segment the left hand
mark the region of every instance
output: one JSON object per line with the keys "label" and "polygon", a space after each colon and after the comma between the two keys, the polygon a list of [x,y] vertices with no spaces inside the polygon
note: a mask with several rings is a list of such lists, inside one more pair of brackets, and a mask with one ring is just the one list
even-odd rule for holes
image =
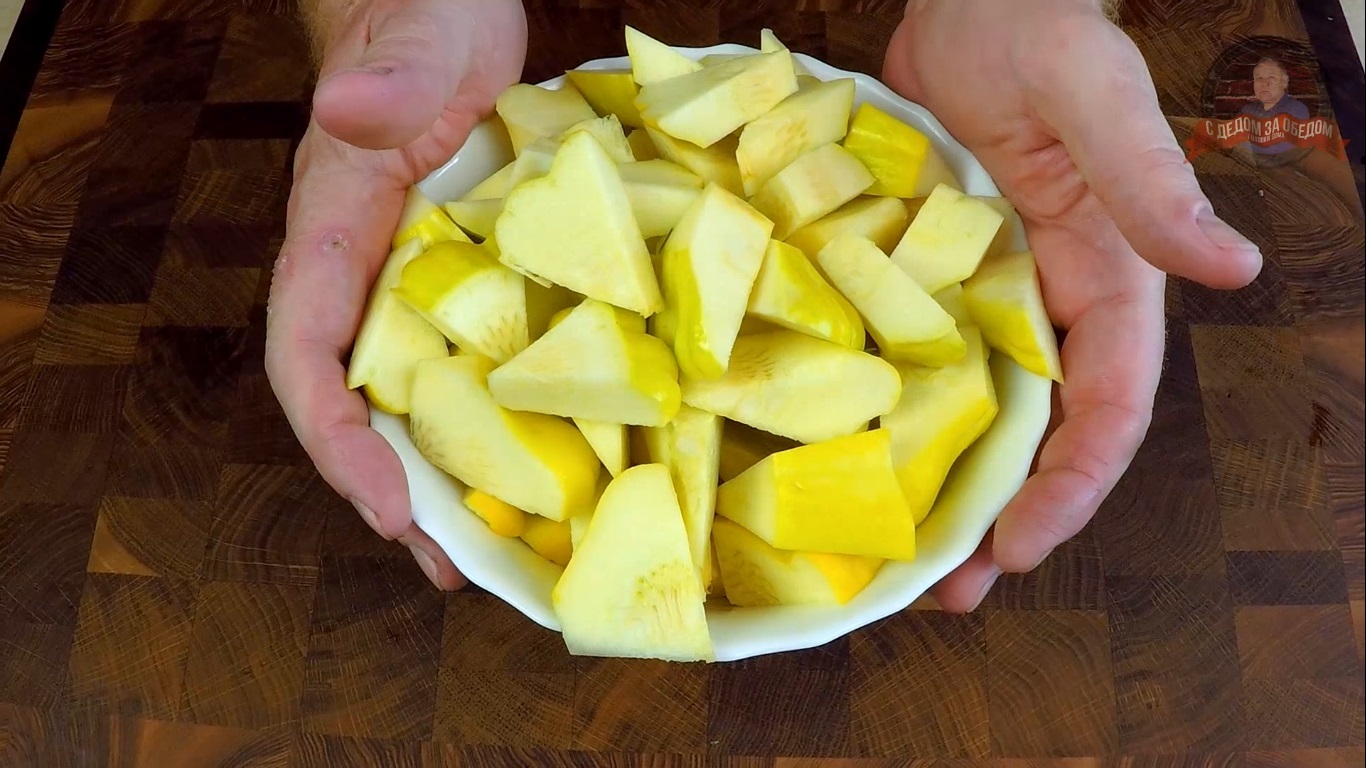
{"label": "left hand", "polygon": [[1043,444],[1034,473],[1003,511],[979,550],[931,591],[943,609],[957,612],[974,610],[1002,572],[1028,572],[1087,524],[1129,465],[1148,430],[1164,355],[1164,296],[1166,272],[1224,290],[1241,287],[1254,280],[1262,265],[1259,250],[1215,215],[1160,110],[1146,64],[1133,42],[1106,18],[1095,0],[912,0],[887,50],[883,79],[893,89],[929,110],[982,164],[1024,220],[1050,318],[1066,333],[1061,349],[1065,383],[1059,390],[1062,421]]}

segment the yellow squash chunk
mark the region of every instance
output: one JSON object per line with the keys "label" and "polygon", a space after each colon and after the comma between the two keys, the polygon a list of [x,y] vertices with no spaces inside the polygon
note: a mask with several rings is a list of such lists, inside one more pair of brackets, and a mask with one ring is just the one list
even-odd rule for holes
{"label": "yellow squash chunk", "polygon": [[708,182],[713,183],[738,196],[743,196],[743,188],[735,155],[738,137],[725,139],[705,149],[684,141],[675,139],[655,128],[647,126],[645,130],[657,150],[659,157],[688,169]]}
{"label": "yellow squash chunk", "polygon": [[[600,307],[596,307],[594,311],[601,311],[603,307],[611,311],[615,320],[621,328],[631,332],[646,333],[647,321],[638,314],[613,306],[604,304]],[[569,317],[582,301],[570,306],[563,308],[550,318],[547,330],[552,329]]]}
{"label": "yellow squash chunk", "polygon": [[828,143],[836,142],[843,138],[847,129],[855,91],[854,81],[848,77],[830,81],[817,81],[798,90],[769,111],[745,125],[739,135],[736,157],[745,193],[751,197],[772,177],[802,155]]}
{"label": "yellow squash chunk", "polygon": [[696,72],[642,86],[635,102],[643,121],[676,139],[704,148],[711,146],[774,107],[798,89],[791,54],[784,51],[748,56],[701,69]]}
{"label": "yellow squash chunk", "polygon": [[863,103],[855,114],[843,143],[844,147],[860,159],[878,181],[868,190],[869,194],[903,198],[926,197],[935,186],[942,183],[956,188],[961,187],[952,171],[935,149],[929,138],[922,132],[868,103]]}
{"label": "yellow squash chunk", "polygon": [[494,365],[490,359],[476,355],[459,355],[424,361],[415,368],[409,429],[413,444],[430,463],[471,487],[479,489],[519,509],[554,520],[562,520],[591,501],[600,474],[601,464],[580,432],[564,420],[541,414],[512,411],[498,406],[487,389],[487,378]]}
{"label": "yellow squash chunk", "polygon": [[642,426],[662,426],[674,417],[680,406],[679,370],[665,343],[641,331],[625,328],[618,320],[614,308],[595,300],[585,300],[538,340],[489,375],[488,384],[494,400],[504,408],[572,418]]}
{"label": "yellow squash chunk", "polygon": [[791,551],[776,549],[743,527],[722,517],[715,522],[713,533],[714,547],[728,602],[737,607],[759,607],[781,605],[844,605],[864,589],[876,575],[885,561],[881,559],[849,555]]}
{"label": "yellow squash chunk", "polygon": [[915,524],[893,469],[889,431],[879,428],[773,454],[718,488],[717,515],[735,522],[776,549],[839,554],[904,561],[915,558]]}
{"label": "yellow squash chunk", "polygon": [[698,569],[704,588],[710,585],[713,574],[709,548],[718,479],[722,420],[718,416],[684,405],[670,424],[663,428],[661,439],[667,441],[664,463],[669,467],[682,512],[694,564]]}
{"label": "yellow squash chunk", "polygon": [[963,292],[961,283],[954,283],[931,296],[954,320],[957,327],[961,328],[966,325],[974,324],[963,299]]}
{"label": "yellow squash chunk", "polygon": [[749,295],[747,317],[757,318],[775,326],[793,330],[855,349],[862,349],[865,342],[865,328],[858,311],[820,275],[806,255],[796,248],[780,241],[770,240],[759,274]]}
{"label": "yellow squash chunk", "polygon": [[895,409],[880,420],[880,425],[890,433],[893,465],[906,500],[917,525],[928,515],[950,470],[961,454],[986,431],[998,413],[998,403],[988,363],[988,350],[978,329],[968,325],[962,329],[968,351],[961,361],[941,368],[897,365],[903,381],[903,393]]}
{"label": "yellow squash chunk", "polygon": [[1044,304],[1033,253],[1028,250],[997,256],[983,262],[977,272],[963,283],[963,300],[969,312],[980,328],[983,336],[989,345],[1004,352],[1025,369],[1037,375],[1062,383],[1063,375],[1056,334]]}
{"label": "yellow squash chunk", "polygon": [[911,222],[901,240],[891,254],[892,261],[919,284],[928,293],[933,294],[954,283],[962,282],[975,272],[1003,224],[1004,217],[991,206],[946,185],[939,185],[931,192]]}
{"label": "yellow squash chunk", "polygon": [[516,160],[514,159],[463,195],[459,199],[464,202],[494,199],[501,200],[506,196],[511,187],[511,182]]}
{"label": "yellow squash chunk", "polygon": [[841,235],[830,242],[817,256],[821,268],[835,286],[858,310],[883,357],[929,365],[942,365],[961,359],[965,351],[964,341],[956,329],[955,321],[930,295],[900,269],[869,239],[854,235]]}
{"label": "yellow squash chunk", "polygon": [[818,220],[859,196],[870,186],[874,178],[857,159],[837,144],[829,143],[802,155],[768,180],[750,200],[756,208],[775,223],[774,238],[784,240],[799,229]]}
{"label": "yellow squash chunk", "polygon": [[703,182],[699,176],[676,164],[657,159],[620,165],[620,171],[635,218],[643,236],[647,238],[660,237],[669,234],[700,194]]}
{"label": "yellow squash chunk", "polygon": [[526,529],[526,514],[521,510],[477,489],[469,488],[465,493],[463,500],[467,508],[483,520],[496,535],[511,538],[519,538]]}
{"label": "yellow squash chunk", "polygon": [[720,596],[724,597],[725,593],[724,583],[716,553],[715,546],[709,546],[708,548],[711,565],[711,580],[706,590],[709,596]]}
{"label": "yellow squash chunk", "polygon": [[523,148],[522,152],[515,161],[509,179],[509,192],[525,182],[545,176],[549,172],[555,157],[562,143],[547,137],[539,139]]}
{"label": "yellow squash chunk", "polygon": [[719,457],[718,477],[723,482],[732,479],[771,454],[797,447],[798,443],[733,421],[725,421],[723,425]]}
{"label": "yellow squash chunk", "polygon": [[567,521],[569,526],[571,549],[578,550],[598,502],[606,488],[613,478],[609,473],[601,476],[591,504],[570,516]]}
{"label": "yellow squash chunk", "polygon": [[639,89],[630,70],[568,70],[566,74],[568,82],[573,85],[596,112],[603,116],[611,115],[616,117],[622,125],[638,128],[643,126],[638,110],[634,107],[634,101]]}
{"label": "yellow squash chunk", "polygon": [[990,206],[1004,217],[1004,221],[992,242],[987,249],[987,256],[1001,255],[1015,249],[1014,243],[1017,234],[1024,234],[1024,226],[1021,218],[1011,203],[1005,197],[974,196],[974,198]]}
{"label": "yellow squash chunk", "polygon": [[702,379],[718,379],[726,370],[754,281],[759,272],[770,237],[773,224],[738,197],[713,184],[707,186],[677,224],[663,248],[661,257],[666,304],[675,314],[676,329],[672,348],[682,375]]}
{"label": "yellow squash chunk", "polygon": [[529,340],[527,325],[525,281],[522,276],[503,266],[481,246],[458,242],[443,242],[435,245],[405,266],[394,294],[421,315],[460,348],[491,358],[496,363],[505,362],[527,347]]}
{"label": "yellow squash chunk", "polygon": [[391,245],[392,250],[397,250],[412,239],[420,240],[424,249],[436,243],[449,240],[469,242],[469,237],[465,235],[451,218],[421,192],[417,186],[412,186],[408,190]]}
{"label": "yellow squash chunk", "polygon": [[507,128],[514,152],[519,155],[525,147],[540,139],[558,136],[571,126],[598,116],[575,88],[568,86],[555,90],[518,82],[506,88],[497,99],[495,109]]}
{"label": "yellow squash chunk", "polygon": [[574,423],[580,430],[611,476],[618,476],[628,465],[628,427],[622,424],[581,419],[573,419]]}
{"label": "yellow squash chunk", "polygon": [[544,286],[527,279],[525,285],[529,342],[539,339],[548,330],[551,319],[557,314],[580,303],[583,297],[560,286]]}
{"label": "yellow squash chunk", "polygon": [[648,132],[642,128],[633,131],[627,136],[628,144],[632,147],[633,155],[637,161],[647,161],[659,158],[659,153]]}
{"label": "yellow squash chunk", "polygon": [[813,261],[822,249],[835,237],[844,234],[858,235],[873,241],[885,253],[891,253],[907,229],[909,218],[905,205],[896,198],[862,196],[848,203],[831,213],[791,234],[785,241],[801,250]]}
{"label": "yellow squash chunk", "polygon": [[696,72],[702,68],[701,64],[648,35],[628,25],[625,29],[625,43],[634,80],[637,84],[642,86]]}
{"label": "yellow squash chunk", "polygon": [[801,443],[814,443],[854,433],[873,419],[892,410],[902,389],[899,376],[892,364],[874,355],[786,329],[737,338],[728,371],[718,380],[682,379],[683,403]]}
{"label": "yellow squash chunk", "polygon": [[543,558],[563,568],[567,566],[571,559],[573,551],[570,520],[556,521],[536,516],[528,516],[524,530],[520,537],[530,548]]}
{"label": "yellow squash chunk", "polygon": [[368,401],[378,409],[395,415],[409,412],[414,367],[422,360],[447,357],[448,345],[443,333],[392,293],[392,289],[399,283],[403,268],[423,252],[423,239],[414,236],[389,255],[373,286],[360,322],[347,368],[346,385],[349,389],[362,388]]}
{"label": "yellow squash chunk", "polygon": [[680,506],[668,468],[657,463],[630,468],[609,483],[601,496],[579,544],[552,592],[552,605],[568,650],[572,655],[659,659],[673,661],[710,661],[715,658],[704,608],[706,596],[693,563]]}
{"label": "yellow squash chunk", "polygon": [[445,204],[445,211],[453,221],[468,233],[485,240],[493,233],[495,222],[503,207],[503,199],[482,199],[467,201],[453,201]]}
{"label": "yellow squash chunk", "polygon": [[524,274],[528,272],[580,294],[649,316],[661,308],[662,298],[646,247],[616,165],[590,133],[577,132],[564,139],[546,176],[525,182],[511,190],[495,228],[495,238],[503,263]]}
{"label": "yellow squash chunk", "polygon": [[593,135],[612,159],[618,163],[630,163],[636,160],[626,137],[622,124],[613,114],[603,117],[598,117],[572,126],[561,136],[561,140],[576,132],[582,131]]}

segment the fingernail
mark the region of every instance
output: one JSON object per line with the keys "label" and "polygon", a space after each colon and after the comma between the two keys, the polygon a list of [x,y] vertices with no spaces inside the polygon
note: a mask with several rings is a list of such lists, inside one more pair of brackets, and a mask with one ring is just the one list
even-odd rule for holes
{"label": "fingernail", "polygon": [[374,512],[364,504],[358,501],[352,500],[353,505],[362,518],[374,531],[387,540],[391,540],[393,538],[385,534]]}
{"label": "fingernail", "polygon": [[371,66],[365,67],[365,71],[380,76],[386,76],[392,73],[393,71],[392,67],[384,66]]}
{"label": "fingernail", "polygon": [[1205,210],[1198,215],[1196,222],[1200,229],[1211,242],[1220,248],[1244,250],[1254,253],[1260,253],[1260,249],[1251,241],[1215,215],[1213,211]]}
{"label": "fingernail", "polygon": [[1001,575],[1002,572],[997,568],[994,573],[984,585],[969,611],[975,611],[981,604]]}
{"label": "fingernail", "polygon": [[439,577],[437,566],[433,559],[423,550],[416,545],[410,545],[409,548],[415,560],[423,572],[434,585],[440,588]]}

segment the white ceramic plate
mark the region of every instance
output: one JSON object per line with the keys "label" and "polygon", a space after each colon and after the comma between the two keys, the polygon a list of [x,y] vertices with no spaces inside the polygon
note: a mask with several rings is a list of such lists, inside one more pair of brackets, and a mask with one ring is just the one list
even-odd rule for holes
{"label": "white ceramic plate", "polygon": [[[905,608],[972,554],[1006,503],[1024,482],[1049,419],[1051,382],[1026,371],[1001,353],[993,353],[990,359],[1001,411],[991,427],[956,463],[933,510],[917,531],[917,558],[912,562],[887,563],[868,587],[846,605],[837,607],[783,607],[709,610],[708,615],[717,661],[737,660],[760,655],[819,646]],[[520,541],[495,536],[461,501],[462,485],[421,458],[408,437],[406,420],[371,408],[372,424],[397,450],[407,473],[415,522],[439,543],[469,580],[510,604],[540,626],[559,631],[549,596],[562,569],[537,556]],[[811,75],[824,80],[846,77],[856,81],[855,106],[866,101],[926,133],[970,194],[999,196],[999,190],[979,163],[924,109],[901,98],[877,80],[862,74],[839,70],[803,54],[795,54]],[[454,200],[514,158],[504,131],[481,125],[457,155],[419,184],[421,191],[438,204]],[[695,59],[711,54],[754,52],[753,48],[732,44],[678,51]],[[622,57],[587,61],[582,69],[626,69],[630,60]],[[540,85],[557,89],[565,81],[562,76]],[[1026,248],[1022,233],[1017,233],[1016,248]]]}

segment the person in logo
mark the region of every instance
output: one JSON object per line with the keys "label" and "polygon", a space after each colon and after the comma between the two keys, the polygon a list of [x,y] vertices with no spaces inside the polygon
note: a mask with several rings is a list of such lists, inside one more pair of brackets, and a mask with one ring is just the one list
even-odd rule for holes
{"label": "person in logo", "polygon": [[[1289,82],[1289,72],[1279,60],[1269,57],[1262,57],[1254,67],[1253,80],[1255,99],[1243,107],[1239,112],[1262,121],[1280,115],[1288,115],[1300,120],[1309,120],[1310,114],[1307,106],[1287,93]],[[1247,149],[1258,155],[1275,155],[1296,148],[1288,135],[1284,138],[1267,143],[1248,142]],[[1262,123],[1264,127],[1270,124]]]}

